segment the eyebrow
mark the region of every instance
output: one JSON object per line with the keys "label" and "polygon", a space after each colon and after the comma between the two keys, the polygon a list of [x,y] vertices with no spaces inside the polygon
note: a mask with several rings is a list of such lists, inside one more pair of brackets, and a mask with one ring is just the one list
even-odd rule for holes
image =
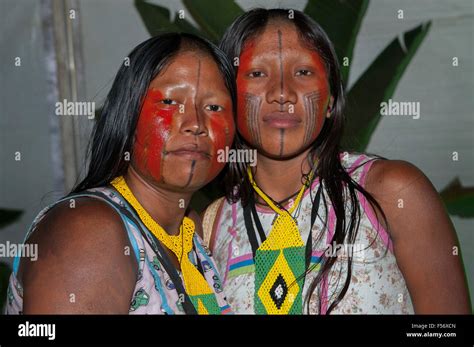
{"label": "eyebrow", "polygon": [[214,90],[209,90],[202,95],[202,98],[218,97],[223,96],[228,96],[230,99],[230,93],[229,93],[226,88],[225,91],[223,91],[216,89],[212,89]]}
{"label": "eyebrow", "polygon": [[[230,92],[225,88],[221,90],[216,88],[212,89],[206,88],[200,88],[198,89],[204,90],[202,97],[207,98],[217,96],[229,96],[230,98]],[[164,82],[166,83],[160,83],[159,86],[158,86],[151,88],[155,91],[159,91],[163,93],[164,96],[164,90],[169,87],[172,87],[173,89],[184,90],[188,89],[188,86],[176,86],[176,83],[170,83]]]}

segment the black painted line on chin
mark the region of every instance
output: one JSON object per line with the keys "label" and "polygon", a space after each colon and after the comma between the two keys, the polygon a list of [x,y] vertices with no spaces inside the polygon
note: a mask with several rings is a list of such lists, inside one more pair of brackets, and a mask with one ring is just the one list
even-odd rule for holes
{"label": "black painted line on chin", "polygon": [[192,160],[191,167],[191,171],[187,182],[184,187],[188,187],[191,182],[194,175],[196,160]]}
{"label": "black painted line on chin", "polygon": [[283,156],[284,142],[284,133],[285,129],[280,129],[280,157]]}

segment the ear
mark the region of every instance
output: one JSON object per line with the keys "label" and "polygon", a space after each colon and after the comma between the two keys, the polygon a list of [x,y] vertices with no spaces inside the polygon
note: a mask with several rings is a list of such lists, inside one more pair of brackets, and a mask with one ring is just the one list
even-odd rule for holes
{"label": "ear", "polygon": [[326,118],[330,118],[331,117],[331,113],[333,110],[334,102],[334,98],[335,97],[331,96],[328,103],[327,109]]}

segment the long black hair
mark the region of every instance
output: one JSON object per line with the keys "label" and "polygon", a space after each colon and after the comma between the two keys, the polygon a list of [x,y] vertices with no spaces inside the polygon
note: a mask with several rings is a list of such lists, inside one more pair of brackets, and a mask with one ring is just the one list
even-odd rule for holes
{"label": "long black hair", "polygon": [[215,60],[233,102],[233,113],[236,114],[236,91],[234,70],[226,55],[216,46],[207,40],[194,35],[183,33],[167,33],[150,38],[134,48],[120,68],[104,103],[99,119],[95,125],[88,149],[89,165],[85,178],[73,188],[72,193],[95,187],[107,185],[111,180],[123,174],[127,171],[132,154],[133,140],[143,101],[151,82],[171,61],[180,51],[198,51],[206,54]]}
{"label": "long black hair", "polygon": [[[316,50],[324,62],[329,81],[331,95],[334,99],[329,120],[325,119],[323,127],[319,135],[312,145],[307,159],[312,169],[320,177],[320,184],[324,186],[333,207],[337,219],[334,234],[330,244],[354,243],[359,229],[361,214],[356,190],[362,193],[374,209],[378,209],[386,222],[385,215],[376,200],[350,176],[343,166],[340,159],[340,143],[342,138],[344,123],[344,117],[343,112],[345,100],[343,83],[341,79],[340,68],[334,47],[324,30],[312,19],[302,12],[296,10],[282,9],[263,9],[259,8],[246,12],[235,20],[225,33],[219,47],[232,59],[239,57],[244,46],[248,40],[259,35],[270,21],[281,23],[289,23],[295,26],[303,43],[311,49]],[[228,166],[226,174],[226,197],[230,204],[240,200],[244,207],[249,201],[250,194],[254,194],[253,189],[248,179],[246,163],[233,163]],[[321,290],[320,282],[330,271],[337,259],[337,254],[327,258],[324,251],[320,264],[320,270],[310,286],[305,301],[309,310],[310,298],[316,289]],[[352,268],[352,256],[348,255],[348,270],[344,285],[334,300],[328,307],[327,314],[331,312],[342,299],[346,293],[350,284]],[[237,148],[250,148],[238,133],[234,143]],[[346,212],[345,196],[349,198],[350,216],[346,221]],[[323,192],[323,200],[327,212],[326,196]],[[320,313],[322,302],[318,300]],[[302,172],[302,183],[306,178]],[[236,72],[239,66],[235,66]]]}

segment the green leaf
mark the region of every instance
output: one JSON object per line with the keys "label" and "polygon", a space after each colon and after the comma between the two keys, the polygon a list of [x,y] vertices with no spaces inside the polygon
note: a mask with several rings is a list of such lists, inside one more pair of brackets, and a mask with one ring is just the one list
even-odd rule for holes
{"label": "green leaf", "polygon": [[218,42],[227,28],[233,21],[236,18],[244,12],[233,0],[222,0],[218,1],[212,0],[183,0],[183,2],[190,14],[211,41]]}
{"label": "green leaf", "polygon": [[157,5],[151,4],[142,0],[135,0],[134,4],[138,11],[144,23],[147,30],[151,36],[155,36],[161,33],[168,31],[180,31],[179,27],[174,23],[171,22],[170,17],[170,13],[168,9]]}
{"label": "green leaf", "polygon": [[353,51],[355,44],[356,38],[359,32],[361,24],[369,4],[369,0],[353,0],[349,1],[339,0],[317,0],[313,1],[309,0],[304,11],[304,12],[318,22],[326,32],[333,43],[339,60],[341,64],[341,69],[343,80],[347,83],[349,75],[349,66],[342,66],[343,57],[348,57],[350,63],[352,61]]}
{"label": "green leaf", "polygon": [[464,218],[470,218],[474,217],[474,187],[463,187],[458,177],[457,177],[445,188],[444,188],[440,194],[444,202],[449,214]]}
{"label": "green leaf", "polygon": [[4,209],[0,209],[0,229],[14,222],[20,217],[23,212],[20,210]]}
{"label": "green leaf", "polygon": [[397,85],[408,65],[411,61],[427,34],[430,28],[431,22],[419,26],[414,29],[409,31],[404,34],[404,45],[406,49],[403,48],[398,38],[396,38],[382,51],[371,65],[367,69],[350,90],[347,98],[346,117],[347,121],[345,133],[343,141],[343,147],[361,152],[365,150],[376,127],[380,120],[380,104],[392,97]]}
{"label": "green leaf", "polygon": [[177,13],[173,22],[170,20],[170,11],[166,8],[146,2],[142,0],[135,0],[135,5],[150,35],[153,36],[165,32],[184,32],[202,36],[207,36],[185,19],[180,19]]}
{"label": "green leaf", "polygon": [[177,31],[188,33],[207,38],[208,39],[212,39],[209,37],[203,32],[198,29],[185,19],[180,19],[178,15],[176,15],[173,23],[179,30]]}

